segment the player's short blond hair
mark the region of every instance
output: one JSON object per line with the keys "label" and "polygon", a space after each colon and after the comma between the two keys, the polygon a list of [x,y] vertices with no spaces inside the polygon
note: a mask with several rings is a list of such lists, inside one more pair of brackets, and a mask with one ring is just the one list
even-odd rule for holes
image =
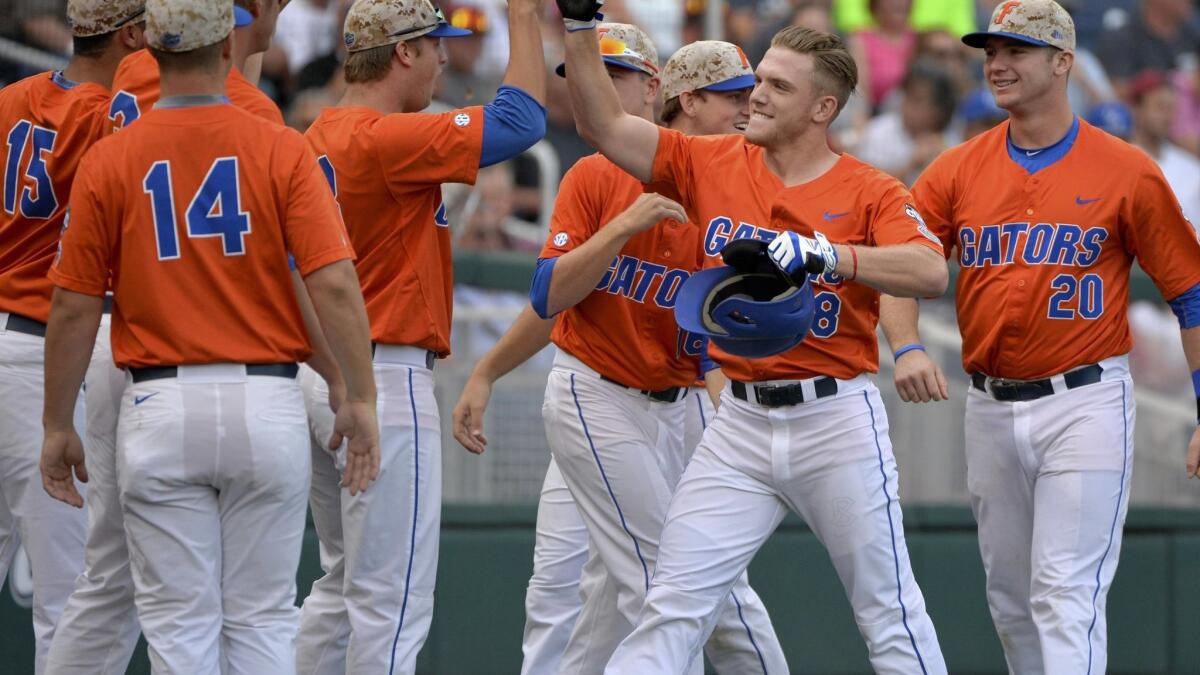
{"label": "player's short blond hair", "polygon": [[161,72],[167,73],[190,72],[209,70],[214,70],[219,66],[225,39],[213,44],[182,52],[171,52],[147,47],[157,62]]}
{"label": "player's short blond hair", "polygon": [[[392,55],[398,45],[394,43],[348,53],[344,65],[344,78],[347,83],[368,83],[381,80],[390,72],[392,65]],[[418,57],[421,53],[423,48],[421,39],[414,39],[407,42]]]}
{"label": "player's short blond hair", "polygon": [[778,32],[771,41],[771,47],[785,48],[801,54],[809,55],[813,59],[816,84],[822,92],[833,96],[837,99],[839,112],[844,108],[851,94],[858,86],[858,72],[856,64],[849,52],[844,41],[837,35],[818,31],[800,26],[789,26]]}

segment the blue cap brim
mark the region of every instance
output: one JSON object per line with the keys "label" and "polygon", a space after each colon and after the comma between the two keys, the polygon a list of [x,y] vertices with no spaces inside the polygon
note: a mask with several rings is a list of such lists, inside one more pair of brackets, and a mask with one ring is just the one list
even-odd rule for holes
{"label": "blue cap brim", "polygon": [[441,23],[434,30],[426,35],[427,37],[440,38],[449,38],[469,36],[475,34],[471,30],[454,27],[448,23]]}
{"label": "blue cap brim", "polygon": [[740,90],[753,88],[756,84],[756,80],[755,76],[751,74],[747,74],[729,79],[703,88],[702,90],[723,92]]}
{"label": "blue cap brim", "polygon": [[[640,73],[650,75],[644,70],[628,63],[617,59],[613,57],[602,57],[602,60],[605,64]],[[566,64],[562,63],[556,68],[555,73],[560,77],[566,77]]]}
{"label": "blue cap brim", "polygon": [[962,42],[968,46],[975,48],[985,48],[988,38],[997,37],[1002,37],[1011,39],[1035,46],[1042,47],[1053,47],[1051,44],[1022,35],[1014,33],[1002,31],[994,32],[976,32],[967,34],[962,37]]}
{"label": "blue cap brim", "polygon": [[234,5],[234,24],[236,28],[246,27],[252,24],[254,20],[254,16],[247,9]]}
{"label": "blue cap brim", "polygon": [[698,335],[711,336],[715,334],[704,323],[704,302],[713,288],[736,274],[738,270],[729,266],[719,266],[698,271],[690,276],[682,285],[677,294],[674,311],[677,324],[686,331]]}

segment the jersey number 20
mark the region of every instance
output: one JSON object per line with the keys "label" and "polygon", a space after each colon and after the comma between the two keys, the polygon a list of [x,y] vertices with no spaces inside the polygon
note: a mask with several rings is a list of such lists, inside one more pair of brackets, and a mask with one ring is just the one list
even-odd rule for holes
{"label": "jersey number 20", "polygon": [[[48,220],[58,210],[58,203],[46,163],[47,155],[53,152],[57,135],[55,131],[38,126],[27,120],[20,120],[7,134],[7,160],[5,164],[4,187],[4,209],[10,215],[15,213],[18,206],[18,194],[20,211],[25,218]],[[21,160],[31,140],[32,146],[28,162],[22,167]],[[22,174],[33,182],[33,186],[22,186]]]}
{"label": "jersey number 20", "polygon": [[[245,235],[251,231],[250,214],[241,210],[239,187],[238,157],[223,157],[215,160],[202,183],[192,198],[185,215],[188,238],[221,237],[225,256],[239,256],[245,253]],[[172,260],[180,257],[171,174],[171,162],[159,161],[152,166],[143,181],[143,189],[151,198],[159,260]]]}

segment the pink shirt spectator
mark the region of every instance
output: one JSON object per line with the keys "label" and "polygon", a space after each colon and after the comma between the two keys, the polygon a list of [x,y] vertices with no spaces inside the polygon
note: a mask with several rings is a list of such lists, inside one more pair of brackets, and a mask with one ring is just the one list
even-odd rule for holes
{"label": "pink shirt spectator", "polygon": [[1171,78],[1176,91],[1177,101],[1176,114],[1172,129],[1172,138],[1186,147],[1195,148],[1200,140],[1200,92],[1197,88],[1197,76],[1191,73],[1177,72]]}
{"label": "pink shirt spectator", "polygon": [[873,108],[878,108],[900,84],[907,70],[908,64],[916,45],[917,34],[913,31],[907,31],[897,39],[887,37],[876,30],[866,30],[856,33],[856,37],[861,41],[866,57],[868,69],[868,94]]}

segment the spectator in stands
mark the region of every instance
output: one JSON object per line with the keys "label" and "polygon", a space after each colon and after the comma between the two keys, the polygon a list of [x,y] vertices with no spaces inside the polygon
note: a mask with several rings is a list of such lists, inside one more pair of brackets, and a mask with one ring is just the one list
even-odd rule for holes
{"label": "spectator in stands", "polygon": [[36,48],[62,55],[70,53],[72,44],[72,33],[65,20],[66,12],[66,0],[10,0],[0,5],[5,10],[3,14],[8,24],[3,30],[13,38]]}
{"label": "spectator in stands", "polygon": [[1116,101],[1110,101],[1095,106],[1086,114],[1086,121],[1091,124],[1120,139],[1129,141],[1133,133],[1134,125],[1133,114],[1129,107],[1123,103]]}
{"label": "spectator in stands", "polygon": [[[918,31],[945,30],[957,37],[976,30],[975,7],[973,0],[913,0],[910,21],[911,28]],[[872,22],[869,7],[869,0],[834,0],[833,5],[836,24],[839,31],[847,34],[870,27]]]}
{"label": "spectator in stands", "polygon": [[1200,67],[1192,67],[1173,74],[1171,78],[1176,91],[1177,105],[1172,131],[1172,139],[1176,144],[1194,155],[1200,156]]}
{"label": "spectator in stands", "polygon": [[324,108],[335,106],[340,97],[328,88],[312,88],[300,92],[293,100],[287,111],[286,120],[288,126],[303,133],[313,124]]}
{"label": "spectator in stands", "polygon": [[[507,162],[479,170],[473,198],[467,202],[466,224],[454,245],[458,251],[522,251],[535,252],[539,249],[538,233],[534,227],[514,217],[514,177],[512,168]],[[531,236],[523,238],[517,235],[522,230],[527,230]]]}
{"label": "spectator in stands", "polygon": [[859,158],[889,173],[909,186],[937,155],[958,142],[957,135],[950,130],[956,106],[954,84],[949,74],[935,62],[920,61],[914,63],[905,76],[901,88],[901,99],[898,110],[878,116],[870,121],[854,154]]}
{"label": "spectator in stands", "polygon": [[975,58],[975,54],[980,51],[966,47],[958,37],[945,30],[927,30],[918,35],[912,60],[934,61],[940,64],[950,76],[955,85],[956,92],[961,97],[973,90],[979,83],[982,72],[980,64]]}
{"label": "spectator in stands", "polygon": [[900,84],[916,46],[917,34],[909,25],[909,16],[912,4],[911,0],[870,0],[868,5],[873,21],[873,27],[861,29],[852,34],[848,40],[848,47],[857,64],[861,94],[867,98],[873,110],[879,111],[888,97]]}
{"label": "spectator in stands", "polygon": [[1107,28],[1101,36],[1098,54],[1118,93],[1127,95],[1129,84],[1134,76],[1145,70],[1168,72],[1187,69],[1195,64],[1200,38],[1191,22],[1194,10],[1192,0],[1141,0],[1140,12],[1131,17],[1126,25]]}
{"label": "spectator in stands", "polygon": [[745,50],[752,63],[757,64],[763,57],[768,49],[773,38],[779,31],[790,25],[797,25],[824,32],[832,32],[834,28],[832,19],[831,0],[790,0],[787,10],[770,21],[764,22],[754,39],[749,43],[750,47]]}
{"label": "spectator in stands", "polygon": [[285,53],[289,72],[295,75],[311,62],[333,53],[340,41],[341,25],[339,17],[344,15],[342,4],[352,4],[347,0],[292,0],[281,13],[277,25],[275,40]]}
{"label": "spectator in stands", "polygon": [[1170,81],[1164,73],[1157,71],[1147,71],[1135,77],[1128,87],[1133,110],[1133,132],[1130,140],[1156,160],[1180,202],[1185,215],[1193,224],[1200,223],[1200,160],[1170,142],[1169,138],[1176,108],[1176,95]]}
{"label": "spectator in stands", "polygon": [[490,27],[486,11],[470,4],[455,4],[443,3],[442,8],[449,23],[455,27],[473,31],[472,35],[453,40],[444,41],[447,61],[438,83],[435,99],[456,108],[483,104],[493,99],[501,82],[477,75],[477,68]]}
{"label": "spectator in stands", "polygon": [[993,95],[987,86],[981,86],[971,92],[965,97],[960,105],[958,115],[963,125],[962,140],[966,141],[981,133],[990,129],[1007,119],[1008,113],[996,105]]}

